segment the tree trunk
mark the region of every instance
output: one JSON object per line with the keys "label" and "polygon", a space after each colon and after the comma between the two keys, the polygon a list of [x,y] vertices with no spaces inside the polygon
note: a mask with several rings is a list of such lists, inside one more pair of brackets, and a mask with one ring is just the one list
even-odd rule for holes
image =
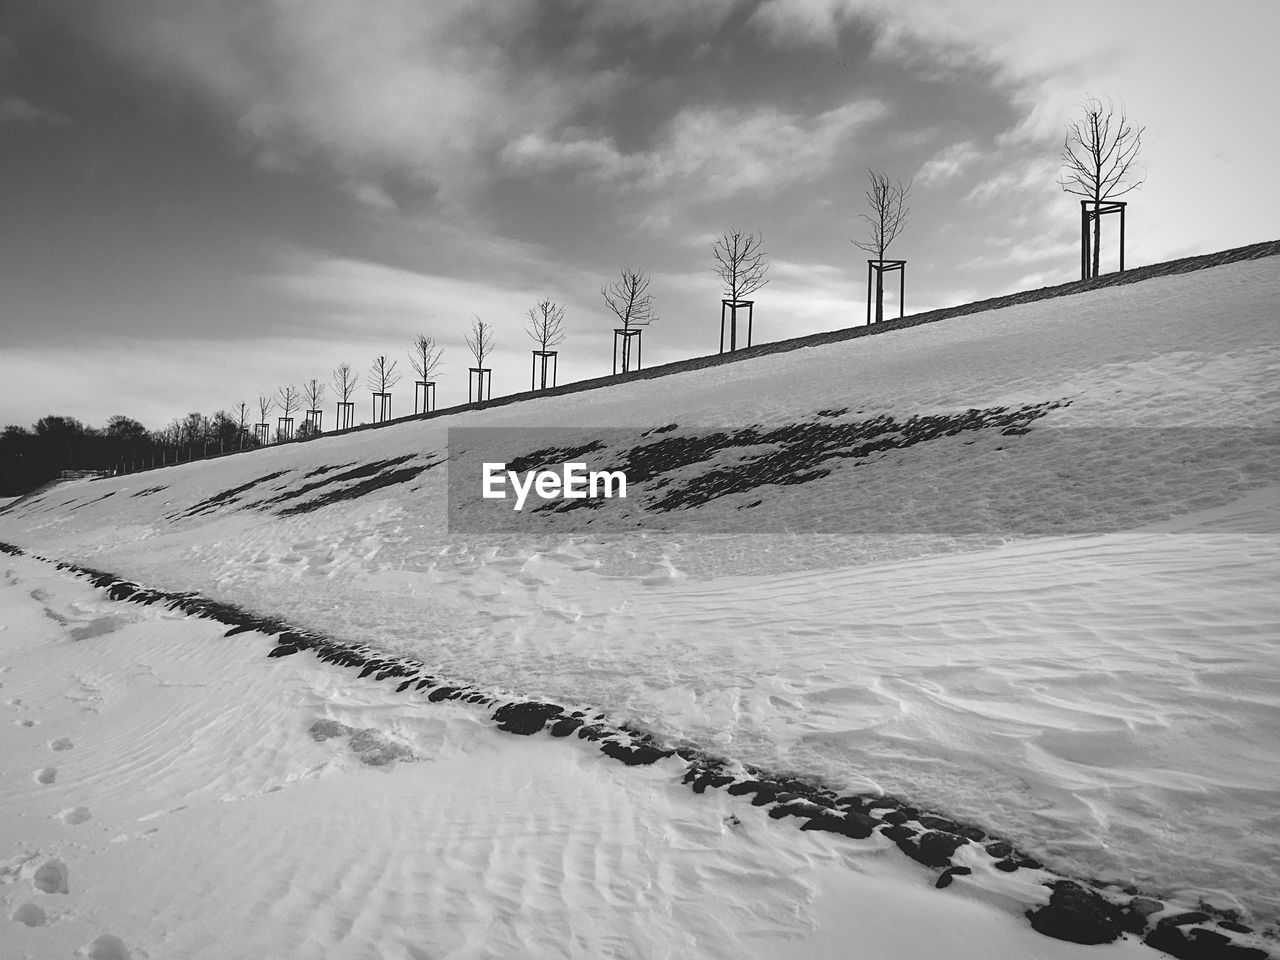
{"label": "tree trunk", "polygon": [[883,270],[876,270],[876,289],[875,322],[879,323],[883,321]]}
{"label": "tree trunk", "polygon": [[1101,219],[1099,213],[1100,203],[1095,200],[1095,213],[1093,227],[1092,277],[1098,277],[1100,270],[1100,261]]}

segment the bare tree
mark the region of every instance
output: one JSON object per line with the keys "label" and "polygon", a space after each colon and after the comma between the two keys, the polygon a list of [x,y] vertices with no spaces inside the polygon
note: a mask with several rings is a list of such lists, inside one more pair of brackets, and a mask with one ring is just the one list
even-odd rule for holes
{"label": "bare tree", "polygon": [[268,415],[272,405],[272,398],[268,395],[259,395],[258,402],[260,413],[259,424],[266,424]]}
{"label": "bare tree", "polygon": [[292,417],[293,412],[299,408],[301,397],[297,387],[289,385],[278,388],[275,400],[275,404],[285,418]]}
{"label": "bare tree", "polygon": [[471,333],[466,337],[465,341],[475,360],[477,368],[484,369],[484,360],[494,349],[492,326],[473,315]]}
{"label": "bare tree", "polygon": [[307,401],[309,410],[318,410],[324,401],[327,389],[326,385],[313,378],[303,384],[303,397]]}
{"label": "bare tree", "polygon": [[375,405],[375,423],[388,419],[390,408],[390,390],[403,376],[396,372],[397,362],[389,359],[384,355],[379,355],[374,359],[366,380],[367,387],[375,396],[375,403],[381,400],[380,413]]}
{"label": "bare tree", "polygon": [[[1132,172],[1140,151],[1144,127],[1135,127],[1128,119],[1122,106],[1118,115],[1110,100],[1105,105],[1098,98],[1089,96],[1081,103],[1082,117],[1068,124],[1061,161],[1064,167],[1059,182],[1065,192],[1093,201],[1095,213],[1102,202],[1122,196],[1142,185],[1144,179],[1134,179]],[[1091,276],[1097,276],[1099,271],[1100,239],[1100,217],[1093,217],[1093,234]]]}
{"label": "bare tree", "polygon": [[714,244],[713,251],[716,262],[715,271],[724,286],[725,298],[735,302],[744,300],[768,282],[766,275],[768,268],[767,255],[762,248],[762,235],[745,234],[738,229],[731,229],[723,234]]}
{"label": "bare tree", "polygon": [[653,312],[653,297],[649,291],[650,277],[642,272],[623,267],[620,271],[619,278],[604,285],[601,291],[607,307],[617,318],[623,329],[629,329],[634,326],[645,326],[657,319]]}
{"label": "bare tree", "polygon": [[306,411],[307,415],[299,432],[300,439],[320,434],[320,426],[319,422],[322,416],[320,408],[324,400],[327,389],[326,385],[314,378],[304,382],[302,394],[307,403]]}
{"label": "bare tree", "polygon": [[397,362],[390,360],[384,355],[380,355],[374,358],[366,383],[371,392],[386,394],[403,376],[396,372]]}
{"label": "bare tree", "polygon": [[[883,261],[893,241],[902,233],[910,210],[906,205],[913,182],[891,181],[886,174],[870,169],[868,173],[870,183],[865,195],[871,212],[858,215],[869,224],[867,239],[862,241],[850,239],[857,247],[870,254],[878,261]],[[875,322],[883,321],[883,276],[881,271],[876,271],[875,310]]]}
{"label": "bare tree", "polygon": [[232,415],[235,421],[236,426],[237,446],[242,449],[247,435],[247,428],[249,415],[248,410],[248,406],[244,401],[240,401],[232,410]]}
{"label": "bare tree", "polygon": [[331,383],[341,402],[345,403],[350,402],[351,398],[355,391],[357,384],[357,380],[351,365],[346,362],[341,362],[333,371],[331,377]]}
{"label": "bare tree", "polygon": [[564,341],[563,322],[566,308],[547,298],[527,310],[529,325],[526,331],[541,351],[546,351]]}
{"label": "bare tree", "polygon": [[443,349],[433,338],[420,334],[414,338],[413,349],[410,353],[411,363],[421,382],[432,381],[436,375],[436,371],[442,361]]}

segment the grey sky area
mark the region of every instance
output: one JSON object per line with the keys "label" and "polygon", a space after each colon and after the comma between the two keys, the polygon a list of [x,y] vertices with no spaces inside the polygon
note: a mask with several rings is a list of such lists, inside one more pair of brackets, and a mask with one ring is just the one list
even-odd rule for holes
{"label": "grey sky area", "polygon": [[[527,388],[530,362],[524,311],[545,296],[567,305],[561,382],[609,372],[612,328],[598,289],[624,265],[650,271],[658,319],[644,335],[646,364],[716,351],[720,295],[710,245],[728,227],[764,233],[771,281],[756,297],[756,339],[777,339],[862,322],[866,256],[849,241],[862,238],[867,167],[913,182],[910,222],[890,254],[907,260],[908,312],[1073,279],[1078,273],[1078,205],[1057,183],[1064,128],[1087,93],[1111,98],[1145,129],[1141,188],[1129,196],[1129,261],[1134,264],[1280,237],[1274,113],[1280,7],[1268,0],[1228,0],[1211,9],[1182,0],[1032,4],[1021,1],[879,3],[871,0],[514,0],[510,2],[113,0],[98,3],[5,3],[0,26],[0,423],[26,423],[52,412],[98,424],[120,412],[155,427],[192,409],[208,413],[352,363],[362,373],[381,352],[407,362],[412,336],[424,332],[445,344],[439,403],[465,401],[467,356],[463,342],[474,313],[495,326],[494,394]],[[395,414],[412,409],[411,376],[396,389]]]}

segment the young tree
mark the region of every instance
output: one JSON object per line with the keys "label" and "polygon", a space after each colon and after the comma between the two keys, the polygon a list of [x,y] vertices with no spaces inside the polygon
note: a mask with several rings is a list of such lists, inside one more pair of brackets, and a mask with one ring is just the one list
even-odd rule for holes
{"label": "young tree", "polygon": [[351,398],[354,394],[357,384],[357,379],[350,364],[342,361],[331,373],[331,383],[338,397],[339,404],[335,426],[338,430],[350,427],[354,418],[354,409]]}
{"label": "young tree", "polygon": [[[319,411],[321,405],[324,401],[327,386],[314,378],[303,383],[303,397],[308,404],[307,411]],[[310,412],[307,422],[311,423],[314,431],[319,434],[319,426],[310,419]]]}
{"label": "young tree", "polygon": [[[1135,127],[1128,119],[1122,106],[1117,117],[1115,108],[1109,101],[1105,106],[1098,98],[1090,96],[1081,103],[1082,117],[1068,124],[1061,160],[1064,168],[1059,182],[1065,192],[1093,201],[1095,213],[1103,201],[1120,197],[1142,185],[1144,179],[1134,179],[1131,172],[1138,157],[1145,127]],[[1093,232],[1091,276],[1097,276],[1099,271],[1101,228],[1100,217],[1093,217]]]}
{"label": "young tree", "polygon": [[[301,397],[297,387],[289,385],[278,388],[275,403],[281,412],[283,418],[291,419],[295,411],[299,408]],[[291,438],[288,433],[281,433],[278,428],[277,441],[287,440]]]}
{"label": "young tree", "polygon": [[272,398],[268,395],[259,395],[258,402],[260,413],[259,425],[268,423],[267,417],[272,405]]}
{"label": "young tree", "polygon": [[768,268],[767,255],[762,248],[762,235],[745,234],[735,228],[727,231],[714,243],[713,252],[716,261],[715,272],[722,281],[726,299],[737,302],[745,299],[768,282],[766,275]]}
{"label": "young tree", "polygon": [[388,418],[389,408],[389,395],[392,388],[403,376],[396,372],[397,362],[390,360],[384,355],[379,355],[374,359],[366,380],[368,388],[381,402],[379,414],[375,417],[375,422],[380,422]]}
{"label": "young tree", "polygon": [[395,384],[401,379],[402,375],[396,372],[397,362],[390,360],[384,355],[379,355],[374,359],[366,380],[367,385],[371,392],[378,393],[388,393]]}
{"label": "young tree", "polygon": [[541,301],[527,311],[529,326],[526,331],[541,351],[546,351],[564,341],[563,323],[565,308],[548,298]]}
{"label": "young tree", "polygon": [[342,362],[332,371],[331,382],[340,402],[346,403],[350,402],[356,388],[357,380],[351,365],[346,362]]}
{"label": "young tree", "polygon": [[442,361],[443,347],[437,344],[434,338],[420,334],[415,337],[410,355],[411,363],[420,381],[425,382],[433,381],[436,375],[436,371]]}
{"label": "young tree", "polygon": [[232,410],[232,415],[236,424],[236,430],[237,444],[238,448],[243,449],[248,433],[247,429],[249,416],[247,403],[240,401]]}
{"label": "young tree", "polygon": [[620,271],[619,278],[604,285],[601,291],[607,307],[617,318],[623,329],[629,329],[633,326],[645,326],[657,319],[653,313],[653,297],[649,291],[650,277],[642,272],[623,267]]}
{"label": "young tree", "polygon": [[464,339],[476,363],[477,368],[484,369],[484,360],[494,349],[492,326],[473,315],[471,333]]}
{"label": "young tree", "polygon": [[[910,196],[911,182],[905,184],[900,180],[890,181],[886,174],[868,169],[870,183],[865,195],[871,212],[858,215],[869,224],[867,239],[862,241],[850,239],[857,247],[870,254],[878,261],[883,261],[892,242],[901,234],[910,211],[906,204]],[[876,271],[875,310],[875,322],[883,321],[883,277],[881,271]]]}

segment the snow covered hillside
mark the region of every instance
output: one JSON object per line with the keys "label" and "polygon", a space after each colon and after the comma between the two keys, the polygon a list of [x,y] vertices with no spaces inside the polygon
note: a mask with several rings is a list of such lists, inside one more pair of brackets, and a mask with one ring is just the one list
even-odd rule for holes
{"label": "snow covered hillside", "polygon": [[[1231,909],[1270,924],[1280,912],[1280,470],[1280,257],[1271,257],[603,389],[474,411],[118,478],[66,483],[0,510],[0,540],[174,590],[192,590],[338,637],[418,658],[443,674],[489,689],[593,706],[659,736],[853,791],[883,790],[994,831],[1059,869]],[[532,510],[498,516],[479,500],[481,477],[448,439],[454,428],[491,428],[454,444],[489,442],[512,462],[552,446],[637,475],[626,499],[592,510]]]}

